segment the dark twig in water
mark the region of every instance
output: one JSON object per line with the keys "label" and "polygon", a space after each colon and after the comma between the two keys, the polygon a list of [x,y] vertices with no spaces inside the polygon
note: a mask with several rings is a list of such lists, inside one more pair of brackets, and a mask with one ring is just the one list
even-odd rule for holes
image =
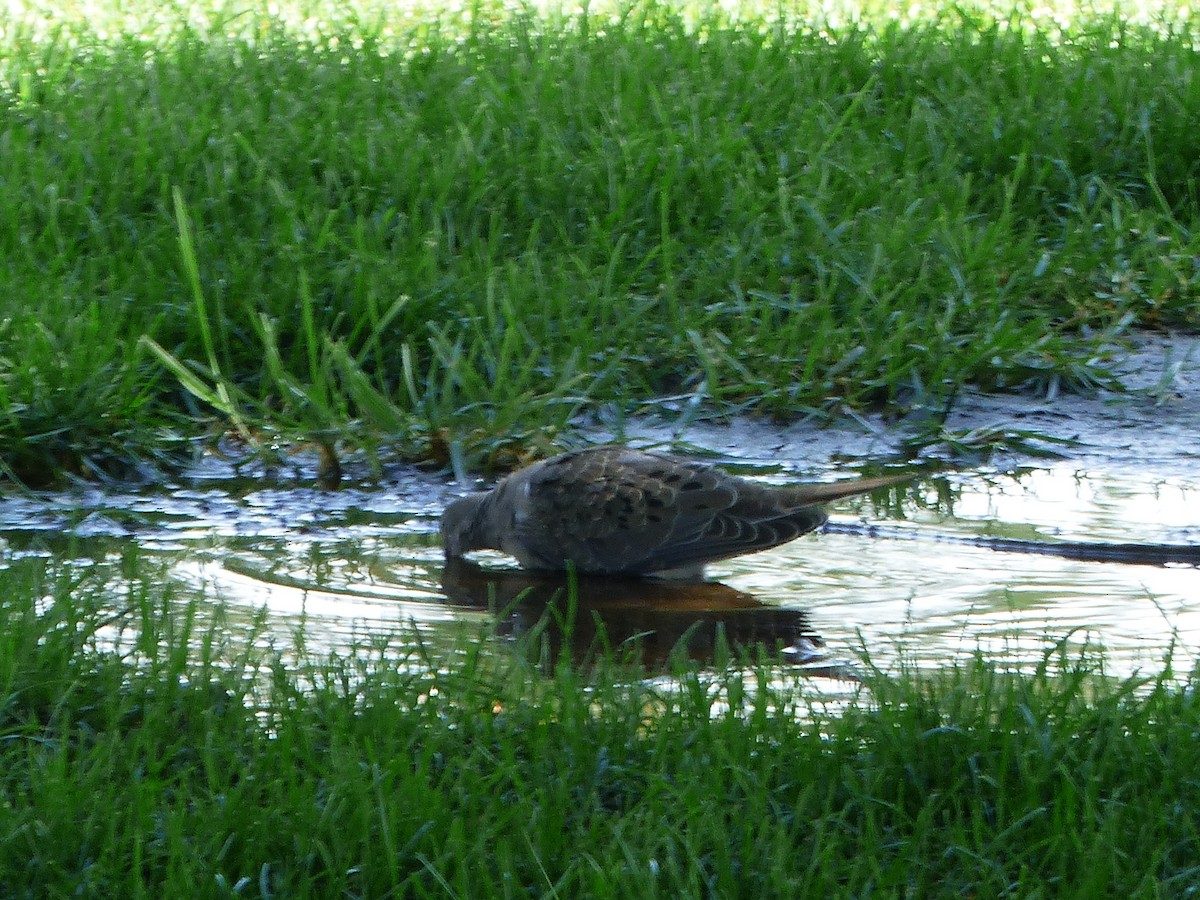
{"label": "dark twig in water", "polygon": [[1182,564],[1200,566],[1200,545],[1184,545],[1153,543],[1127,543],[1075,541],[1042,541],[986,536],[948,535],[856,523],[828,522],[819,530],[824,533],[845,534],[893,540],[923,540],[977,547],[1003,552],[1047,555],[1078,560],[1161,566],[1171,564]]}

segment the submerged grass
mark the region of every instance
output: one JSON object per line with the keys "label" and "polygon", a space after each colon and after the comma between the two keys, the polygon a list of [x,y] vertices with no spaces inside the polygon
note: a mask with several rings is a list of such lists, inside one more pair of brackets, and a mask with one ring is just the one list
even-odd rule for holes
{"label": "submerged grass", "polygon": [[173,601],[160,576],[134,555],[124,561],[124,614],[104,611],[114,592],[82,568],[17,558],[0,572],[0,889],[5,897],[69,896],[745,896],[1184,895],[1197,880],[1200,706],[1190,680],[1110,681],[1093,663],[1049,654],[1040,669],[1015,676],[979,660],[934,674],[869,675],[861,699],[835,715],[805,701],[811,689],[768,666],[730,665],[712,673],[679,667],[670,682],[641,680],[602,653],[587,672],[562,659],[547,672],[534,645],[511,653],[468,642],[448,652],[419,647],[397,657],[367,647],[350,659],[284,658],[255,646],[253,627],[200,623],[195,606]]}
{"label": "submerged grass", "polygon": [[632,410],[648,398],[683,394],[717,411],[746,408],[788,418],[853,406],[939,404],[961,386],[1086,388],[1105,379],[1104,344],[1129,328],[1200,325],[1197,213],[1200,203],[1200,90],[1196,90],[1196,18],[1186,13],[1140,24],[1098,11],[1045,31],[1031,14],[958,10],[901,25],[883,15],[811,28],[805,12],[733,22],[718,7],[636,4],[604,18],[491,8],[407,15],[366,5],[309,10],[306,25],[256,6],[157,7],[140,31],[116,11],[47,22],[16,16],[0,35],[0,436],[6,471],[33,481],[60,471],[116,471],[187,441],[207,426],[394,448],[404,455],[442,458],[455,446],[470,465],[494,463],[504,449],[546,443],[582,409]]}

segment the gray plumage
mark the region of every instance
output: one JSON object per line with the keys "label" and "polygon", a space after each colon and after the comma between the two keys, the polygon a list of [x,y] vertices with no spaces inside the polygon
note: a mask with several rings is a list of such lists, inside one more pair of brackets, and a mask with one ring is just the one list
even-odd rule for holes
{"label": "gray plumage", "polygon": [[457,499],[448,505],[440,523],[446,556],[454,559],[476,549],[497,549],[512,555],[527,569],[558,571],[572,563],[578,573],[634,575],[697,575],[705,563],[776,546],[818,528],[827,518],[818,504],[911,480],[911,476],[869,478],[835,483],[772,486],[733,476],[705,463],[615,446],[605,446],[570,452],[529,466],[506,477],[491,490]]}

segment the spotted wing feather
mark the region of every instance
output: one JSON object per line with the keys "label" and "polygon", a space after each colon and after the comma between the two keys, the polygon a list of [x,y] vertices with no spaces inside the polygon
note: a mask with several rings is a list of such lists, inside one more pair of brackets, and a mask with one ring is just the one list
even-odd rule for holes
{"label": "spotted wing feather", "polygon": [[514,522],[514,545],[519,545],[543,567],[560,567],[569,559],[583,572],[647,572],[657,570],[656,553],[677,542],[694,540],[709,524],[714,515],[736,503],[737,493],[726,482],[728,477],[703,465],[616,448],[597,448],[549,460],[530,472],[521,508]]}
{"label": "spotted wing feather", "polygon": [[600,447],[569,453],[537,464],[508,477],[482,502],[478,532],[472,535],[470,546],[503,548],[528,568],[561,569],[570,561],[580,572],[642,574],[674,569],[694,570],[705,563],[776,546],[819,527],[827,518],[817,504],[907,480],[889,477],[837,483],[774,487],[739,478],[702,463],[614,447]]}

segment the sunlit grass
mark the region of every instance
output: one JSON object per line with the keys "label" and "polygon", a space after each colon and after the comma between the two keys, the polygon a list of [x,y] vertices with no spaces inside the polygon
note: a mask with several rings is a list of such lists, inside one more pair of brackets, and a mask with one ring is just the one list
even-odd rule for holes
{"label": "sunlit grass", "polygon": [[[171,40],[182,25],[228,38],[253,39],[280,26],[296,37],[336,49],[359,50],[366,34],[398,42],[433,21],[470,34],[472,24],[489,24],[531,13],[552,28],[585,20],[606,24],[628,18],[637,5],[619,0],[592,0],[586,3],[545,0],[488,0],[484,2],[413,0],[401,3],[367,0],[338,4],[323,0],[274,0],[257,3],[212,0],[114,3],[110,1],[53,3],[9,0],[3,36],[22,32],[41,40],[61,29],[84,29],[88,36],[105,41],[130,36],[151,40]],[[951,15],[944,4],[928,2],[893,3],[876,0],[800,0],[784,4],[762,0],[674,0],[658,5],[698,30],[716,24],[754,29],[782,25],[833,35],[849,26],[876,27],[893,23],[906,27],[957,21],[961,14],[977,21],[1015,26],[1066,40],[1083,24],[1117,15],[1126,23],[1158,33],[1189,28],[1195,21],[1192,5],[1184,0],[1086,0],[968,0],[955,4]]]}
{"label": "sunlit grass", "polygon": [[201,435],[232,427],[267,447],[279,436],[483,466],[546,450],[558,433],[590,411],[626,412],[662,395],[686,396],[706,411],[754,410],[785,419],[871,406],[939,408],[963,386],[1054,391],[1102,385],[1114,342],[1133,327],[1196,327],[1200,91],[1195,90],[1195,21],[1184,7],[1139,7],[1121,19],[1106,9],[909,7],[899,22],[883,7],[764,8],[658,4],[559,10],[481,4],[440,9],[282,4],[17,7],[0,38],[0,254],[0,442],[7,474],[43,481],[64,471],[124,473]]}

